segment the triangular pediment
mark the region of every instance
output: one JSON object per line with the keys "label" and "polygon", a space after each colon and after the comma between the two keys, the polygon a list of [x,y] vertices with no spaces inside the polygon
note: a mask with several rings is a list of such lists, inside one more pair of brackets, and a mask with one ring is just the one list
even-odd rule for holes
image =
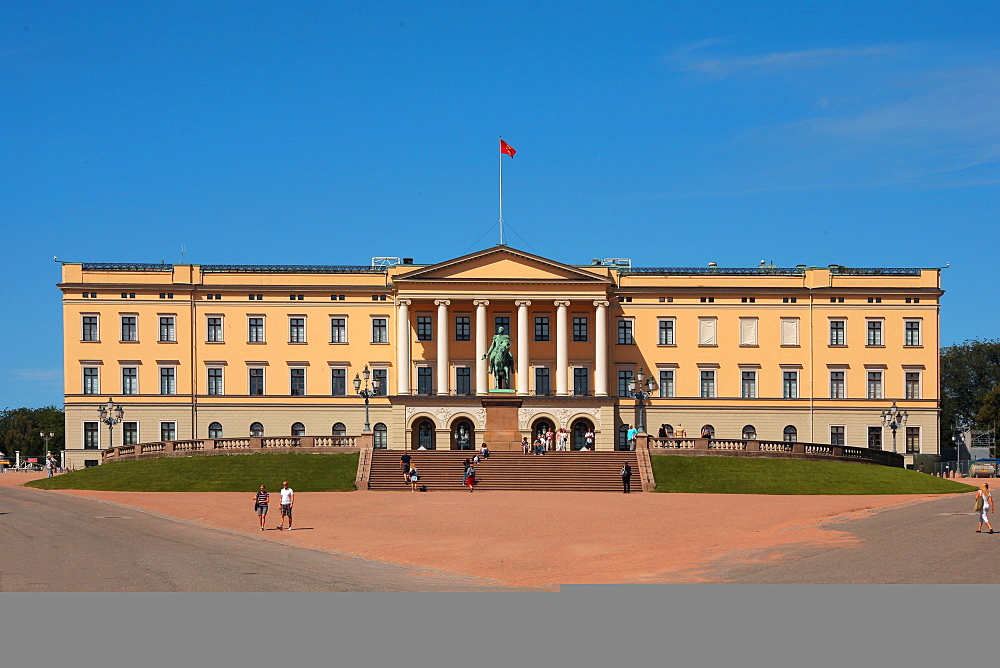
{"label": "triangular pediment", "polygon": [[495,247],[395,276],[393,282],[427,281],[470,282],[531,282],[564,280],[603,283],[611,282],[609,277],[504,246]]}

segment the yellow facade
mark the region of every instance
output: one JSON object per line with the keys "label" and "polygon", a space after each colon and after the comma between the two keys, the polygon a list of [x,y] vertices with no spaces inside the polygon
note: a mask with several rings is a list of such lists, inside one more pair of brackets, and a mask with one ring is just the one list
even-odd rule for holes
{"label": "yellow facade", "polygon": [[937,454],[939,422],[938,366],[940,277],[937,269],[774,268],[632,268],[627,261],[569,265],[499,246],[431,266],[402,263],[383,267],[63,264],[67,464],[76,467],[94,464],[109,441],[108,429],[98,422],[97,407],[111,397],[125,409],[124,422],[113,430],[114,443],[247,436],[255,422],[266,435],[361,433],[365,419],[364,400],[355,394],[352,381],[366,366],[386,381],[382,395],[370,399],[370,424],[376,427],[376,442],[391,448],[456,447],[457,429],[466,427],[474,445],[488,428],[483,403],[493,385],[482,357],[499,324],[506,324],[515,363],[509,395],[517,397],[520,434],[532,437],[542,425],[575,431],[578,446],[587,427],[594,429],[597,449],[620,448],[623,427],[638,421],[635,398],[627,395],[627,379],[641,370],[654,381],[644,419],[649,433],[666,424],[695,436],[708,424],[717,438],[739,438],[751,429],[756,439],[893,446],[879,416],[894,400],[910,417],[897,436],[898,452]]}

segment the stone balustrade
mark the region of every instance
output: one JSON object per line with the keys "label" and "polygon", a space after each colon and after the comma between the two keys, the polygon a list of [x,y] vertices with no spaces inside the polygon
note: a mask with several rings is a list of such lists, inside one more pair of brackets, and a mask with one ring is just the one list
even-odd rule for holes
{"label": "stone balustrade", "polygon": [[102,452],[103,462],[163,457],[233,454],[307,452],[318,454],[356,451],[366,446],[371,447],[373,440],[371,432],[355,436],[297,436],[253,437],[164,441],[118,446]]}
{"label": "stone balustrade", "polygon": [[647,446],[651,454],[678,454],[691,455],[742,456],[840,459],[847,461],[858,461],[903,468],[904,464],[903,455],[882,450],[861,447],[814,443],[757,440],[753,439],[664,438],[659,438],[640,434],[637,440],[637,447]]}

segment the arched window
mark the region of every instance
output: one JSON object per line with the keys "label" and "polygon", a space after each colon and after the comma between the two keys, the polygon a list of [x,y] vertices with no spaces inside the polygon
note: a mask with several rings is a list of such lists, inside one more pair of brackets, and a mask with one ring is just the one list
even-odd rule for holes
{"label": "arched window", "polygon": [[451,448],[459,450],[471,450],[475,448],[474,437],[474,431],[471,423],[464,419],[457,422],[454,426],[452,436],[452,441]]}
{"label": "arched window", "polygon": [[425,420],[420,423],[418,427],[418,436],[417,449],[431,450],[435,449],[435,432],[434,425],[429,421]]}
{"label": "arched window", "polygon": [[305,435],[305,429],[304,425],[300,422],[295,422],[291,427],[291,435],[297,437]]}
{"label": "arched window", "polygon": [[571,450],[582,450],[586,445],[586,434],[588,430],[592,430],[593,426],[591,422],[585,419],[579,419],[574,422],[571,430],[572,434],[572,439]]}
{"label": "arched window", "polygon": [[546,433],[550,430],[554,430],[551,423],[543,419],[535,423],[534,433],[535,437],[539,438],[544,437]]}
{"label": "arched window", "polygon": [[223,429],[221,423],[217,422],[212,422],[208,428],[208,438],[216,439],[223,438]]}
{"label": "arched window", "polygon": [[742,431],[742,439],[752,440],[757,438],[756,428],[752,425],[745,425]]}
{"label": "arched window", "polygon": [[784,428],[783,433],[783,440],[786,442],[797,442],[797,428],[791,425],[789,425]]}
{"label": "arched window", "polygon": [[701,429],[701,437],[711,439],[715,437],[715,433],[714,426],[709,424],[705,424]]}
{"label": "arched window", "polygon": [[374,449],[387,449],[387,445],[388,441],[387,436],[387,428],[385,424],[380,422],[374,425]]}
{"label": "arched window", "polygon": [[624,424],[619,427],[616,445],[616,450],[623,451],[628,451],[629,449],[627,439],[628,429],[628,425]]}
{"label": "arched window", "polygon": [[338,422],[333,425],[332,430],[332,436],[346,436],[347,434],[346,426],[342,422]]}
{"label": "arched window", "polygon": [[263,437],[264,433],[264,428],[261,422],[253,422],[250,427],[250,437]]}

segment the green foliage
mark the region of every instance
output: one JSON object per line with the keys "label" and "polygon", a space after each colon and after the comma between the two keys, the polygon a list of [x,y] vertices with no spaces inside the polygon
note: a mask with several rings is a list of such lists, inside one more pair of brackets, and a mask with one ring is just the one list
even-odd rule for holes
{"label": "green foliage", "polygon": [[976,416],[976,422],[982,428],[987,428],[1000,422],[1000,383],[988,391],[984,396],[979,406]]}
{"label": "green foliage", "polygon": [[46,489],[70,489],[116,491],[173,492],[225,492],[236,491],[255,492],[262,483],[275,493],[285,479],[296,492],[336,491],[353,491],[359,458],[357,452],[338,454],[267,454],[176,457],[114,462],[28,483],[28,486]]}
{"label": "green foliage", "polygon": [[969,485],[914,471],[877,465],[848,462],[736,457],[696,457],[653,455],[651,459],[658,492],[796,495],[847,495],[959,493],[973,491]]}
{"label": "green foliage", "polygon": [[20,451],[22,458],[45,456],[45,440],[38,435],[42,432],[56,434],[49,442],[49,451],[57,453],[64,448],[64,415],[63,410],[52,405],[40,408],[7,408],[0,412],[0,448],[6,456],[13,458],[15,451]]}
{"label": "green foliage", "polygon": [[[977,421],[980,410],[989,392],[1000,385],[1000,340],[971,340],[964,343],[942,348],[940,357],[941,371],[941,446],[951,446],[952,430],[957,422],[970,423]],[[985,423],[979,422],[982,427],[991,426],[989,422]]]}

